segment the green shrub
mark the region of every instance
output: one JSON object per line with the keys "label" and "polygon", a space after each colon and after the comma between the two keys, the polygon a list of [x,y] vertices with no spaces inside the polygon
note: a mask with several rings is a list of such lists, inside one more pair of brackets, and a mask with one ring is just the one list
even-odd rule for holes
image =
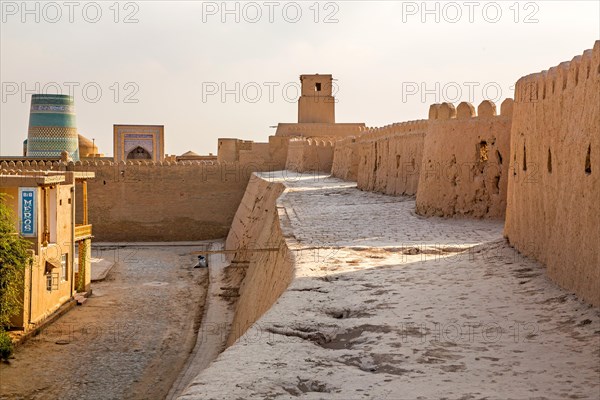
{"label": "green shrub", "polygon": [[0,330],[0,359],[7,360],[9,359],[13,352],[13,346],[12,341],[10,337],[7,332],[1,329]]}
{"label": "green shrub", "polygon": [[11,210],[6,203],[6,196],[0,193],[0,329],[9,326],[11,317],[19,312],[22,306],[21,291],[24,280],[24,272],[29,259],[28,249],[30,248],[30,243],[18,235],[15,228],[16,226]]}

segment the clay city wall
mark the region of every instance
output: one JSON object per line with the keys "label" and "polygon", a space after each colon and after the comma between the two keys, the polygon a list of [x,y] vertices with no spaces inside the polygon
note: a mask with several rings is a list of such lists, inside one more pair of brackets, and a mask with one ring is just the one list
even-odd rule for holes
{"label": "clay city wall", "polygon": [[231,331],[226,345],[231,345],[271,307],[287,287],[293,278],[293,258],[285,242],[282,232],[281,223],[286,221],[285,211],[277,207],[276,201],[285,188],[283,183],[269,181],[253,175],[234,218],[231,229],[226,240],[226,250],[237,250],[228,254],[231,262],[226,271],[228,275],[243,275]]}
{"label": "clay city wall", "polygon": [[235,160],[244,163],[250,163],[255,162],[268,163],[271,157],[270,154],[270,147],[269,143],[252,143],[252,148],[245,150],[240,148],[238,160]]}
{"label": "clay city wall", "polygon": [[[191,161],[172,163],[167,162],[159,163],[141,161],[119,162],[84,162],[73,163],[53,162],[13,162],[0,164],[0,170],[72,170],[95,172],[96,178],[88,181],[88,199],[89,221],[93,226],[94,240],[115,242],[132,241],[181,241],[213,239],[226,236],[243,195],[251,172],[269,170],[270,166],[258,163],[224,163]],[[81,185],[78,185],[78,205],[81,198]],[[82,221],[81,207],[78,207],[78,221]]]}
{"label": "clay city wall", "polygon": [[364,123],[279,123],[276,132],[276,136],[290,136],[295,137],[299,136],[304,137],[333,137],[340,138],[359,135],[368,130]]}
{"label": "clay city wall", "polygon": [[548,70],[521,78],[516,84],[511,143],[511,160],[514,166],[508,182],[508,203],[506,217],[505,234],[511,244],[524,254],[535,258],[547,266],[549,276],[559,284],[595,305],[600,305],[600,210],[600,41],[596,41],[592,50],[586,50],[583,54]]}
{"label": "clay city wall", "polygon": [[422,155],[423,142],[427,129],[428,121],[418,120],[392,124],[379,128],[372,128],[366,133],[357,139],[358,160],[357,181],[358,189],[378,192],[390,195],[414,195],[417,189]]}
{"label": "clay city wall", "polygon": [[172,164],[116,164],[75,166],[75,170],[89,170],[96,173],[96,178],[88,182],[89,214],[96,240],[103,241],[181,241],[202,240],[223,237],[227,234],[234,214],[241,199],[250,174],[256,166],[233,163],[206,163],[184,162]]}
{"label": "clay city wall", "polygon": [[332,168],[334,151],[334,141],[329,138],[309,138],[299,137],[290,139],[288,146],[288,151],[286,165],[285,169],[298,172],[323,172],[330,173]]}
{"label": "clay city wall", "polygon": [[262,143],[232,138],[222,138],[218,139],[218,147],[217,162],[239,162],[243,164],[254,163],[261,163],[270,166],[270,170],[280,170],[284,169],[288,150],[288,137],[269,136],[269,141],[266,143]]}
{"label": "clay city wall", "polygon": [[232,221],[231,228],[226,238],[225,247],[228,251],[235,250],[235,253],[227,253],[227,261],[248,262],[252,254],[250,249],[255,247],[253,242],[264,228],[266,216],[272,217],[272,213],[276,207],[275,202],[285,188],[283,184],[279,183],[271,183],[252,174],[246,190]]}
{"label": "clay city wall", "polygon": [[253,142],[251,141],[243,140],[235,138],[218,138],[217,162],[234,162],[239,161],[239,156],[240,150],[245,150],[247,151],[252,149]]}
{"label": "clay city wall", "polygon": [[288,151],[289,141],[290,137],[269,136],[269,147],[270,157],[269,161],[272,166],[272,171],[281,170],[285,169]]}
{"label": "clay city wall", "polygon": [[358,172],[359,160],[357,137],[351,136],[350,137],[338,140],[335,142],[333,159],[331,172],[332,176],[345,180],[352,181],[356,181]]}
{"label": "clay city wall", "polygon": [[506,195],[509,167],[509,147],[513,100],[508,98],[502,103],[501,114],[497,116],[496,105],[487,99],[479,105],[476,114],[474,105],[467,102],[460,103],[456,109],[451,103],[435,104],[430,107],[428,129],[424,139],[422,163],[416,199],[416,211],[420,214],[430,216],[447,216],[460,215],[476,217],[504,218],[506,204]]}

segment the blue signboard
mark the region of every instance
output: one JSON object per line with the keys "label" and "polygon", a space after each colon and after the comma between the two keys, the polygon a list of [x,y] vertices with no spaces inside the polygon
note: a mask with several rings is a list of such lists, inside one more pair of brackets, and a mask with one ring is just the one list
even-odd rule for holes
{"label": "blue signboard", "polygon": [[30,236],[28,237],[36,236],[36,194],[37,188],[19,188],[19,231],[22,236]]}

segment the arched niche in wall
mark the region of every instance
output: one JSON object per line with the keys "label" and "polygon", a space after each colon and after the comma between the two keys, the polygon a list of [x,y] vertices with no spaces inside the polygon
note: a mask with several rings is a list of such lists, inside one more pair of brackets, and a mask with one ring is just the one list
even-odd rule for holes
{"label": "arched niche in wall", "polygon": [[127,155],[127,159],[130,160],[151,159],[152,159],[152,154],[142,147],[141,146],[137,146],[137,147],[130,151]]}

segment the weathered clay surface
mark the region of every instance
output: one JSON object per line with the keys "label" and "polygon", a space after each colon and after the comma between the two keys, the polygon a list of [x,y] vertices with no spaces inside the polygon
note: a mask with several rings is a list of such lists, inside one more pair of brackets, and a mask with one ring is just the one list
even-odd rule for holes
{"label": "weathered clay surface", "polygon": [[461,103],[456,110],[452,104],[446,103],[433,105],[430,109],[430,118],[424,142],[423,159],[417,194],[416,207],[418,213],[424,215],[450,216],[457,215],[503,218],[506,207],[506,192],[508,177],[510,131],[511,127],[512,100],[508,99],[502,105],[502,114],[497,117],[495,105],[489,101],[482,102],[478,108],[478,116],[474,115],[474,107],[468,103]]}
{"label": "weathered clay surface", "polygon": [[543,266],[514,252],[502,237],[502,223],[495,220],[422,218],[414,213],[415,201],[406,197],[391,197],[357,190],[354,184],[323,176],[306,175],[293,181],[277,178],[287,186],[277,203],[288,218],[281,226],[287,249],[293,254],[295,276],[276,303],[188,387],[181,399],[205,399],[326,398],[330,399],[465,398],[596,398],[600,388],[597,339],[600,322],[598,310],[586,306],[545,277]]}
{"label": "weathered clay surface", "polygon": [[345,139],[336,140],[334,148],[334,153],[331,172],[332,176],[351,181],[356,181],[358,172],[359,156],[357,138],[353,137],[343,138]]}
{"label": "weathered clay surface", "polygon": [[286,220],[285,213],[281,213],[276,204],[277,199],[286,187],[280,182],[270,182],[254,175],[250,180],[248,187],[236,214],[224,248],[232,253],[226,253],[232,264],[225,271],[233,280],[242,280],[239,289],[239,297],[235,305],[235,312],[227,343],[232,344],[261,316],[272,306],[291,281],[293,274],[292,259],[282,236],[281,222]]}
{"label": "weathered clay surface", "polygon": [[332,167],[334,151],[334,146],[331,138],[296,138],[289,141],[286,165],[287,170],[302,172],[307,172],[316,171],[329,173]]}
{"label": "weathered clay surface", "polygon": [[587,301],[600,306],[600,53],[600,41],[596,41],[593,49],[546,71],[521,78],[516,84],[513,124],[511,135],[511,173],[509,178],[505,236],[519,251],[546,264],[549,276],[564,287],[575,292]]}
{"label": "weathered clay surface", "polygon": [[416,195],[423,154],[423,143],[428,125],[428,121],[410,121],[395,124],[375,129],[359,138],[359,163],[357,181],[359,189],[378,192],[393,195]]}

